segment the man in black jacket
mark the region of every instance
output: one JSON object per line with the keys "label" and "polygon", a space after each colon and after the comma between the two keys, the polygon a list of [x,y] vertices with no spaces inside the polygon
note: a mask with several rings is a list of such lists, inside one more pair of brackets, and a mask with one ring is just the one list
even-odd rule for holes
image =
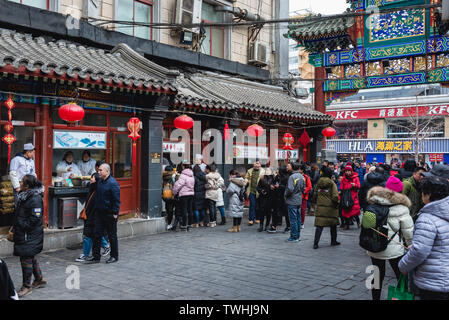
{"label": "man in black jacket", "polygon": [[109,238],[111,250],[110,257],[105,263],[112,263],[118,261],[118,249],[117,226],[120,204],[120,189],[118,183],[110,174],[110,166],[107,164],[103,164],[99,167],[98,174],[100,179],[97,183],[97,189],[95,203],[96,212],[93,251],[93,258],[86,258],[86,262],[96,263],[100,262],[100,245],[104,230],[106,229]]}

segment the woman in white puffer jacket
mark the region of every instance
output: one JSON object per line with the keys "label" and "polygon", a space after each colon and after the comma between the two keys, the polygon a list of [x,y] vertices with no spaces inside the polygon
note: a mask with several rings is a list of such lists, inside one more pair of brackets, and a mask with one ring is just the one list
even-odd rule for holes
{"label": "woman in white puffer jacket", "polygon": [[[401,194],[403,187],[402,182],[397,178],[393,176],[388,179],[385,188],[381,187],[373,187],[368,191],[367,200],[370,203],[389,207],[387,222],[388,236],[392,239],[385,250],[377,253],[366,251],[371,258],[373,264],[379,268],[380,276],[379,289],[372,289],[372,296],[373,300],[380,300],[382,284],[385,274],[385,269],[386,261],[388,260],[398,280],[400,273],[398,265],[400,260],[406,252],[405,246],[411,245],[413,237],[413,221],[410,215],[409,208],[411,207],[411,203],[407,196]],[[405,244],[401,246],[401,237],[405,240]]]}

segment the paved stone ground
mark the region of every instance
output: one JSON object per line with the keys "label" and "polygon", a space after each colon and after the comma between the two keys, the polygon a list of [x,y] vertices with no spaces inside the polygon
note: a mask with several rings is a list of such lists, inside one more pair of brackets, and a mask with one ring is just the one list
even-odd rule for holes
{"label": "paved stone ground", "polygon": [[[301,241],[297,243],[285,243],[288,234],[280,232],[275,234],[259,233],[256,226],[250,227],[242,223],[242,233],[225,232],[231,225],[194,229],[190,232],[179,231],[119,240],[120,259],[117,263],[109,265],[104,263],[89,265],[73,262],[82,249],[67,249],[38,254],[38,259],[48,284],[45,288],[37,289],[24,298],[25,300],[58,299],[76,300],[81,299],[192,299],[201,300],[205,299],[306,300],[367,300],[371,298],[370,292],[365,288],[366,268],[370,263],[370,259],[358,245],[359,230],[353,226],[347,231],[338,231],[338,239],[342,244],[336,247],[330,247],[330,229],[324,229],[319,249],[313,250],[314,217],[307,216],[305,229],[301,230]],[[66,268],[70,265],[77,265],[80,271],[80,289],[66,289]],[[22,282],[20,264],[17,256],[4,259],[8,265],[14,282],[18,290]],[[392,269],[388,266],[382,295],[385,299],[388,284],[395,284]]]}

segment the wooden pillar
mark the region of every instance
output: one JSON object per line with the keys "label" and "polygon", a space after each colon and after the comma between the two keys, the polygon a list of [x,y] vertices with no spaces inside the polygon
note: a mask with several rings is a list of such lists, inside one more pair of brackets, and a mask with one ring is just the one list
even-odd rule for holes
{"label": "wooden pillar", "polygon": [[36,150],[41,153],[41,157],[42,165],[41,164],[42,172],[42,181],[45,187],[44,198],[44,226],[48,227],[49,217],[49,187],[52,186],[52,166],[53,144],[53,139],[52,120],[50,116],[51,112],[50,111],[51,108],[48,100],[43,100],[41,104],[40,121],[41,126],[38,128],[42,129],[42,150]]}

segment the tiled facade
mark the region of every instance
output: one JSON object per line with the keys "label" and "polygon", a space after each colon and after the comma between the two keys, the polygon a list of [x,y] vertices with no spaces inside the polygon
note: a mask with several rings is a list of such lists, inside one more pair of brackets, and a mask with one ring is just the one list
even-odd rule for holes
{"label": "tiled facade", "polygon": [[[248,64],[248,40],[249,34],[247,25],[242,27],[226,28],[224,32],[224,52],[223,56],[225,59],[244,64]],[[264,19],[268,20],[273,19],[273,8],[271,0],[239,0],[234,2],[223,0],[202,0],[206,3],[213,5],[223,5],[236,7],[247,10],[254,15],[259,13]],[[173,23],[174,19],[176,4],[176,0],[152,0],[153,6],[153,22],[169,23]],[[69,14],[78,19],[82,18],[83,0],[53,0],[58,1],[56,7],[59,12],[63,14]],[[264,27],[260,32],[257,40],[266,46],[269,59],[268,66],[264,67],[272,70],[274,63],[274,56],[272,52],[273,32],[270,27]],[[171,29],[153,29],[152,39],[173,46],[179,46],[179,34],[174,34]],[[112,20],[116,19],[117,10],[116,6],[118,0],[99,0],[99,18],[102,19]],[[233,14],[225,14],[224,22],[232,22]],[[108,24],[103,26],[110,29],[114,28],[114,24]]]}

